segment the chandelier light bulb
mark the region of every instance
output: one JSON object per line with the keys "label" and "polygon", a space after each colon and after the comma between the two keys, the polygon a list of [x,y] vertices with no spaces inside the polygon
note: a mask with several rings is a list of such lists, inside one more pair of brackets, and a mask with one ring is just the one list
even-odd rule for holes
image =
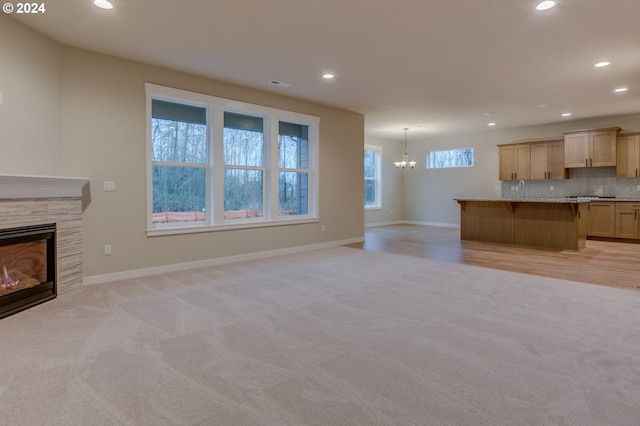
{"label": "chandelier light bulb", "polygon": [[398,161],[394,162],[395,167],[398,169],[403,169],[407,168],[407,165],[410,169],[414,169],[416,165],[416,161],[409,161],[409,158],[407,152],[407,134],[408,128],[404,128],[405,133],[404,148],[404,153],[402,161]]}

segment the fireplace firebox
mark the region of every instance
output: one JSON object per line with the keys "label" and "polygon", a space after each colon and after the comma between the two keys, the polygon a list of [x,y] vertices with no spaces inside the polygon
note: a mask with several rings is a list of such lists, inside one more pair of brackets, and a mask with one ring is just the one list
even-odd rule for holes
{"label": "fireplace firebox", "polygon": [[44,224],[7,229],[0,229],[0,318],[11,315],[43,302],[55,298],[57,294],[56,283],[56,224]]}

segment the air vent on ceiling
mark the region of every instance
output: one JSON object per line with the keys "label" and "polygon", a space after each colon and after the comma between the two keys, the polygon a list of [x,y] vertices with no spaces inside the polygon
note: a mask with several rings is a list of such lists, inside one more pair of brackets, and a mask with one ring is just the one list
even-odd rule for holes
{"label": "air vent on ceiling", "polygon": [[290,87],[291,85],[291,84],[284,82],[276,80],[269,80],[269,84],[281,87]]}

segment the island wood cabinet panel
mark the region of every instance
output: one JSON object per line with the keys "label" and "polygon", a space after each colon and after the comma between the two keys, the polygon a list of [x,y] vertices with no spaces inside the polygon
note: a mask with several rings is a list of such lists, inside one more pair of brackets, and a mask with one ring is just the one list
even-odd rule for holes
{"label": "island wood cabinet panel", "polygon": [[564,140],[555,140],[557,141],[535,142],[531,143],[531,180],[564,179],[568,176],[564,165]]}
{"label": "island wood cabinet panel", "polygon": [[617,163],[616,172],[618,178],[629,178],[640,177],[639,173],[640,165],[640,133],[630,134],[618,135],[617,140]]}
{"label": "island wood cabinet panel", "polygon": [[514,180],[531,179],[531,155],[530,144],[514,144],[510,145],[499,145],[499,180]]}
{"label": "island wood cabinet panel", "polygon": [[615,238],[638,239],[640,236],[639,218],[640,214],[640,203],[634,202],[616,202],[615,213]]}
{"label": "island wood cabinet panel", "polygon": [[621,130],[618,126],[613,128],[585,130],[564,132],[564,164],[565,168],[575,168],[609,166],[616,166],[616,161],[617,133]]}
{"label": "island wood cabinet panel", "polygon": [[561,249],[582,250],[585,246],[587,234],[588,208],[588,203],[584,202],[497,200],[456,199],[461,208],[460,226],[460,236],[462,240],[469,240]]}
{"label": "island wood cabinet panel", "polygon": [[588,208],[589,214],[588,236],[607,237],[615,237],[615,214],[616,202],[607,202],[591,201]]}

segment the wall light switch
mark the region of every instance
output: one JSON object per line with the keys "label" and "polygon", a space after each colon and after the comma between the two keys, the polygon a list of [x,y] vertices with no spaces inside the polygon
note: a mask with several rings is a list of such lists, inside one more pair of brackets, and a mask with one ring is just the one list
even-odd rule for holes
{"label": "wall light switch", "polygon": [[554,191],[554,187],[552,184],[550,187],[550,191]]}
{"label": "wall light switch", "polygon": [[104,181],[104,191],[107,192],[115,192],[116,190],[116,185],[115,181]]}
{"label": "wall light switch", "polygon": [[640,191],[640,185],[637,185],[637,190]]}

